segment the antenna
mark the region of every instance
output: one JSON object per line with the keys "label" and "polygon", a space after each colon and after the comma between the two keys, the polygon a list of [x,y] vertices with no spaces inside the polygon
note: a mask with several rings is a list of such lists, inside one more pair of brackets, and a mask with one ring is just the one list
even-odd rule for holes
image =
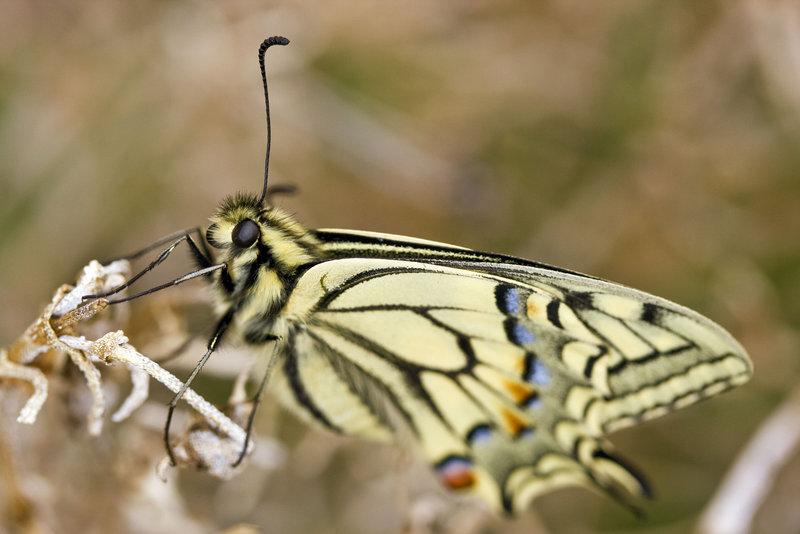
{"label": "antenna", "polygon": [[267,189],[268,173],[271,143],[271,131],[270,112],[268,92],[264,58],[266,50],[273,45],[279,45],[284,46],[289,44],[289,40],[281,36],[275,36],[267,38],[263,41],[259,48],[259,63],[261,71],[264,93],[266,108],[267,139],[266,148],[264,179],[262,194],[259,201],[263,205],[267,196]]}

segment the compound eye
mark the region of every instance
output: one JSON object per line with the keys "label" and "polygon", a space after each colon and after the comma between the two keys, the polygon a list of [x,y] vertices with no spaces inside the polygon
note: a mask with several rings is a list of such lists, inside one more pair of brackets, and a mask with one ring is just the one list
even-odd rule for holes
{"label": "compound eye", "polygon": [[259,239],[260,233],[258,225],[253,221],[249,219],[245,219],[236,224],[232,232],[231,237],[233,242],[237,247],[244,248],[249,248]]}

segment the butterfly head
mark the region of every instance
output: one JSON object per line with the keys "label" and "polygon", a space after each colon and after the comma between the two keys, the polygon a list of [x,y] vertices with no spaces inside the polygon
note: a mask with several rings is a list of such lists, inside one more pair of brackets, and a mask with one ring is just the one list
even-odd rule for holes
{"label": "butterfly head", "polygon": [[243,257],[247,258],[257,254],[258,244],[261,240],[261,224],[263,208],[255,197],[248,195],[238,195],[223,200],[216,212],[211,218],[211,223],[206,232],[206,239],[210,245],[222,251],[226,261],[229,262],[236,257]]}
{"label": "butterfly head", "polygon": [[255,284],[268,273],[273,273],[281,278],[292,276],[300,267],[319,258],[318,242],[308,231],[290,215],[276,207],[264,206],[256,196],[244,194],[224,199],[212,218],[206,233],[206,239],[210,245],[220,250],[220,260],[227,265],[227,272],[234,286],[244,285],[248,279]]}

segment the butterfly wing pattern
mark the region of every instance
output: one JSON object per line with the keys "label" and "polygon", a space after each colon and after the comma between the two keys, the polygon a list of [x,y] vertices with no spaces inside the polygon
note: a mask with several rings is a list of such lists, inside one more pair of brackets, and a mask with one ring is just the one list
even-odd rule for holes
{"label": "butterfly wing pattern", "polygon": [[298,278],[281,314],[286,324],[281,366],[270,386],[280,401],[302,417],[335,431],[377,440],[389,440],[403,430],[411,434],[445,486],[478,494],[496,510],[522,511],[535,496],[552,488],[570,484],[593,486],[634,507],[650,493],[642,479],[615,455],[604,434],[667,413],[747,381],[752,367],[742,347],[720,327],[696,313],[665,300],[595,278],[512,257],[482,253],[438,243],[383,234],[332,230],[314,232],[328,259],[312,266]]}

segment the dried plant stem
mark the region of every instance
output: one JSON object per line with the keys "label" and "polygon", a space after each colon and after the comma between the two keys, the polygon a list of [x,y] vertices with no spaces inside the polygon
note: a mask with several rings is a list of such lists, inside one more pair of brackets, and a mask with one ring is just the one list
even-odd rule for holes
{"label": "dried plant stem", "polygon": [[[102,385],[102,376],[96,364],[122,362],[129,370],[133,387],[131,392],[112,416],[114,422],[123,420],[144,403],[149,395],[149,374],[175,393],[182,389],[182,382],[155,362],[138,352],[121,330],[111,330],[110,323],[94,322],[95,329],[105,333],[93,341],[78,333],[83,323],[108,307],[108,302],[102,299],[84,302],[84,295],[106,291],[124,284],[128,263],[121,260],[105,266],[94,261],[85,267],[76,286],[62,285],[40,316],[8,350],[0,349],[0,378],[9,379],[7,383],[28,382],[34,391],[16,418],[21,423],[33,425],[48,395],[50,367],[41,359],[46,355],[66,354],[84,376],[93,400],[87,416],[89,433],[96,436],[101,432],[107,403]],[[183,399],[206,419],[202,425],[193,425],[175,448],[180,453],[179,465],[205,469],[215,476],[230,477],[236,472],[235,461],[245,450],[246,432],[236,423],[191,389],[186,389]],[[243,406],[248,403],[241,399],[238,404]]]}
{"label": "dried plant stem", "polygon": [[698,534],[745,534],[751,531],[751,527],[754,517],[781,470],[800,446],[800,388],[797,388],[789,398],[783,402],[762,425],[741,454],[702,516],[697,527]]}
{"label": "dried plant stem", "polygon": [[[108,362],[119,361],[142,370],[160,382],[173,392],[179,391],[183,383],[171,373],[137,351],[131,346],[127,344],[128,339],[121,330],[107,333],[95,342],[91,342],[81,337],[62,336],[61,341],[68,343],[73,348],[89,352]],[[184,395],[186,402],[202,415],[216,428],[243,446],[245,438],[245,431],[202,397],[191,389],[187,389]]]}

